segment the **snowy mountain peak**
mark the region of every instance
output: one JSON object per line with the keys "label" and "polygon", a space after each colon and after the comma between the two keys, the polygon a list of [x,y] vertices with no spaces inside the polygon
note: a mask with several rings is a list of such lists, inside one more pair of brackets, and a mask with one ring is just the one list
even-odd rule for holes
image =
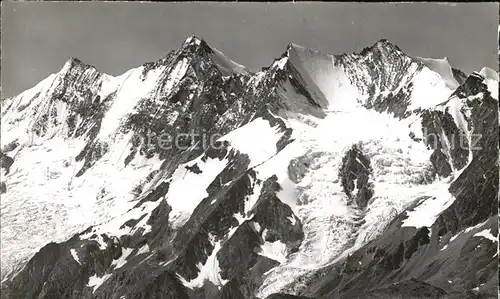
{"label": "snowy mountain peak", "polygon": [[204,60],[209,61],[214,64],[225,77],[235,73],[237,74],[246,75],[250,72],[242,65],[237,63],[230,59],[217,49],[208,44],[205,40],[195,35],[192,35],[187,38],[179,49],[174,51],[178,61],[179,60],[186,59],[191,60],[196,57],[196,60]]}
{"label": "snowy mountain peak", "polygon": [[282,56],[274,61],[271,69],[286,72],[285,76],[292,76],[308,93],[313,102],[324,108],[334,106],[349,107],[360,105],[380,111],[387,111],[398,117],[406,117],[415,109],[429,107],[447,99],[458,84],[453,78],[452,70],[447,63],[442,67],[442,63],[434,63],[433,69],[407,55],[397,46],[391,43],[386,39],[381,39],[371,46],[365,48],[359,53],[345,54],[328,54],[292,43],[288,43],[286,51]]}
{"label": "snowy mountain peak", "polygon": [[[287,298],[272,293],[292,294],[290,298],[365,298],[373,290],[376,298],[388,298],[393,288],[417,287],[452,295],[473,287],[488,295],[497,283],[496,243],[498,191],[498,110],[498,73],[486,68],[470,76],[454,92],[445,81],[456,73],[445,59],[414,59],[383,38],[358,54],[327,54],[292,43],[269,67],[254,75],[194,34],[159,61],[147,63],[116,77],[102,75],[95,68],[74,58],[67,61],[60,73],[52,75],[31,89],[2,103],[1,133],[2,255],[2,298],[137,298],[212,299]],[[476,151],[470,146],[479,133],[481,137]],[[391,293],[409,299],[405,290]],[[478,266],[487,270],[477,278]]]}
{"label": "snowy mountain peak", "polygon": [[194,35],[190,35],[192,36],[187,37],[180,47],[175,49],[171,51],[163,57],[154,62],[147,62],[142,65],[144,69],[144,74],[148,73],[150,70],[157,69],[161,67],[167,67],[178,62],[183,61],[186,63],[196,57],[205,57],[211,53],[213,53],[213,51],[209,45],[202,39]]}
{"label": "snowy mountain peak", "polygon": [[452,68],[447,58],[446,57],[440,58],[430,58],[414,57],[414,59],[423,64],[430,69],[435,72],[439,74],[444,81],[445,81],[447,86],[451,89],[456,89],[460,85],[455,76]]}
{"label": "snowy mountain peak", "polygon": [[[393,54],[400,55],[406,55],[398,46],[390,42],[386,39],[381,39],[377,41],[372,45],[364,48],[358,53],[351,54],[353,55],[357,55],[366,56],[373,55],[377,57],[379,57],[387,55],[389,56]],[[349,54],[340,54],[343,55],[351,55]]]}
{"label": "snowy mountain peak", "polygon": [[195,35],[192,35],[187,38],[186,39],[182,45],[179,50],[189,50],[194,53],[200,54],[204,54],[213,52],[213,50],[212,49],[204,39],[200,38]]}

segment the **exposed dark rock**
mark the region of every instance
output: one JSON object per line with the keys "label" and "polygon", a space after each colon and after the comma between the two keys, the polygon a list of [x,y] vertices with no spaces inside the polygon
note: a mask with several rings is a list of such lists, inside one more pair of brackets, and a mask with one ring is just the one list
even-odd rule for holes
{"label": "exposed dark rock", "polygon": [[314,299],[310,297],[298,296],[286,294],[273,294],[265,298],[268,299]]}
{"label": "exposed dark rock", "polygon": [[17,141],[18,140],[11,142],[8,144],[4,146],[0,152],[5,153],[7,153],[17,148],[19,145]]}
{"label": "exposed dark rock", "polygon": [[[410,259],[413,254],[417,249],[419,247],[430,243],[429,235],[429,231],[430,230],[425,227],[421,227],[423,228],[418,229],[416,233],[412,238],[405,242],[404,251],[404,256],[406,259]],[[401,249],[401,244],[400,247]]]}
{"label": "exposed dark rock", "polygon": [[[182,227],[176,237],[174,245],[178,251],[182,253],[175,261],[175,267],[180,274],[187,279],[191,279],[195,278],[198,272],[196,265],[200,262],[203,264],[212,252],[214,247],[209,238],[209,234],[213,234],[218,241],[227,233],[231,227],[238,225],[237,221],[233,217],[233,215],[242,211],[245,197],[252,194],[251,173],[243,175],[239,178],[231,183],[229,187],[220,190],[204,200],[197,208],[186,224]],[[215,202],[215,204],[211,204],[213,198],[219,196],[223,197]]]}
{"label": "exposed dark rock", "polygon": [[197,164],[195,163],[194,165],[190,166],[186,166],[186,170],[187,169],[192,172],[198,174],[202,173],[202,172],[199,168]]}
{"label": "exposed dark rock", "polygon": [[474,73],[467,77],[467,78],[464,83],[459,86],[454,92],[455,93],[451,94],[457,96],[461,98],[465,98],[479,94],[480,92],[484,92],[487,91],[487,87],[483,81],[484,79],[482,76],[476,73]]}
{"label": "exposed dark rock", "polygon": [[435,149],[437,150],[434,150],[430,157],[430,160],[432,164],[435,173],[439,175],[440,176],[445,177],[449,176],[452,172],[452,169],[448,161],[449,161],[447,156],[439,149]]}
{"label": "exposed dark rock", "polygon": [[245,272],[255,264],[258,256],[255,250],[261,243],[261,239],[260,234],[253,229],[247,221],[237,228],[232,237],[228,240],[217,254],[217,259],[219,260],[219,264],[221,268],[221,275],[223,279],[231,279]]}
{"label": "exposed dark rock", "polygon": [[[132,166],[135,158],[159,158],[162,165],[138,184],[126,186],[134,196],[133,215],[115,227],[120,230],[109,235],[91,227],[61,243],[50,243],[40,249],[21,270],[1,284],[3,298],[88,298],[253,299],[264,282],[265,273],[281,264],[266,255],[262,247],[267,242],[279,241],[285,245],[288,258],[298,251],[305,237],[303,224],[289,203],[277,195],[282,191],[277,174],[266,178],[259,177],[258,165],[251,169],[252,158],[226,141],[210,142],[256,119],[264,119],[281,137],[271,148],[276,155],[294,141],[286,119],[301,113],[324,119],[327,100],[300,64],[294,61],[297,49],[291,43],[281,58],[289,58],[282,68],[272,66],[260,77],[234,70],[221,63],[219,55],[204,41],[193,37],[158,61],[144,64],[140,80],[148,80],[155,70],[162,70],[149,96],[139,99],[132,112],[124,117],[119,134],[131,134],[124,155],[124,167]],[[492,98],[480,74],[474,74],[466,79],[460,71],[453,69],[454,77],[463,84],[453,93],[460,101],[468,130],[482,137],[463,145],[465,133],[456,125],[449,108],[442,111],[434,109],[409,111],[415,76],[423,67],[384,39],[356,54],[334,56],[336,66],[343,68],[351,82],[365,98],[363,106],[401,118],[414,114],[421,117],[425,144],[434,151],[430,157],[435,174],[453,179],[449,190],[455,201],[437,216],[437,220],[429,227],[403,227],[409,213],[431,197],[421,197],[386,225],[373,240],[332,263],[310,271],[267,299],[374,298],[488,298],[497,296],[498,274],[497,247],[495,242],[477,233],[486,231],[498,237],[498,101]],[[46,100],[47,107],[32,107],[41,110],[32,130],[37,137],[47,137],[52,128],[67,125],[67,138],[82,138],[87,142],[75,159],[83,164],[75,176],[82,176],[109,151],[109,143],[98,138],[103,117],[115,99],[116,91],[101,99],[100,92],[104,74],[76,59],[70,59],[60,76],[61,80]],[[360,146],[354,145],[343,157],[339,173],[341,184],[350,204],[366,210],[375,193],[371,161]],[[182,198],[169,198],[170,179],[181,164],[192,176],[207,174],[201,163],[187,163],[199,156],[204,163],[212,159],[226,162],[226,167],[212,178],[193,211],[178,212],[168,203]],[[311,164],[323,153],[313,152],[294,159],[288,164],[288,177],[298,185],[310,169]],[[200,267],[214,261],[211,266],[225,283],[207,279],[200,285],[185,284],[200,276]],[[187,70],[173,87],[168,84],[172,71],[181,60],[187,64]],[[5,154],[18,146],[14,144],[3,148],[0,163],[7,173],[14,160]],[[56,106],[62,102],[69,113],[62,124]],[[91,282],[100,277],[102,283],[94,288]],[[0,192],[6,193],[6,182],[0,182]],[[450,177],[459,170],[463,170],[457,178]],[[421,142],[412,131],[413,141]]]}
{"label": "exposed dark rock", "polygon": [[399,282],[391,285],[387,287],[371,291],[361,297],[357,297],[355,298],[384,299],[404,299],[421,299],[425,298],[434,299],[442,299],[449,298],[447,292],[440,288],[436,287],[432,285],[416,279],[410,279],[410,280]]}
{"label": "exposed dark rock", "polygon": [[144,202],[151,201],[157,201],[167,194],[169,187],[170,184],[167,182],[161,182],[157,187],[139,201],[133,208],[137,208],[141,206]]}
{"label": "exposed dark rock", "polygon": [[246,298],[243,294],[240,289],[240,286],[237,279],[232,279],[222,288],[219,299],[244,299]]}
{"label": "exposed dark rock", "polygon": [[402,118],[408,117],[411,113],[408,111],[409,101],[408,94],[412,92],[413,87],[413,83],[409,83],[405,90],[401,89],[396,93],[391,93],[386,96],[379,95],[371,101],[366,104],[366,108],[375,110],[381,112],[391,112],[395,117]]}
{"label": "exposed dark rock", "polygon": [[82,151],[74,158],[78,162],[83,160],[84,162],[82,167],[75,176],[78,177],[84,174],[86,170],[93,166],[104,154],[108,152],[109,148],[107,143],[102,143],[100,142],[95,144],[93,143],[88,143]]}
{"label": "exposed dark rock", "polygon": [[[497,281],[497,273],[491,265],[496,263],[495,253],[497,249],[493,246],[477,245],[490,243],[483,242],[473,235],[484,228],[479,228],[468,233],[447,244],[445,251],[441,250],[444,245],[439,243],[438,237],[435,231],[439,228],[439,223],[434,223],[431,234],[427,228],[418,229],[407,227],[401,227],[401,220],[405,217],[403,212],[380,237],[340,262],[318,271],[322,273],[319,279],[312,281],[307,290],[301,293],[307,296],[314,296],[322,298],[387,298],[405,298],[418,295],[418,289],[429,296],[444,295],[450,296],[442,298],[462,298],[463,294],[468,294],[467,298],[475,294],[471,289],[483,283],[491,281]],[[496,289],[489,289],[481,291],[483,295],[496,295]],[[488,227],[496,223],[496,217],[491,219],[484,225]],[[456,272],[468,271],[458,278]],[[396,286],[406,286],[403,291]],[[491,232],[495,235],[498,228]],[[448,280],[452,280],[453,284],[449,284]],[[477,269],[482,269],[479,275]],[[416,298],[428,298],[426,297],[412,297]],[[410,256],[409,260],[404,256]]]}
{"label": "exposed dark rock", "polygon": [[[394,117],[401,118],[408,117],[412,112],[408,110],[413,89],[413,81],[414,77],[424,66],[408,56],[398,47],[383,39],[375,43],[373,46],[364,48],[359,54],[353,55],[341,54],[335,56],[336,65],[345,67],[350,80],[358,89],[363,94],[368,95],[368,99],[363,103],[365,107],[381,112],[386,112],[394,115]],[[358,72],[360,68],[364,72]],[[387,94],[387,96],[382,96],[382,94]],[[374,91],[378,91],[377,95]]]}
{"label": "exposed dark rock", "polygon": [[357,145],[355,145],[349,150],[348,150],[342,160],[342,165],[339,172],[339,175],[343,189],[347,196],[352,200],[361,208],[365,208],[374,193],[373,189],[374,189],[373,183],[369,182],[369,178],[372,172],[369,158],[365,156]]}
{"label": "exposed dark rock", "polygon": [[452,73],[454,77],[461,86],[466,80],[468,76],[465,73],[458,69],[452,68]]}
{"label": "exposed dark rock", "polygon": [[[2,286],[2,294],[8,298],[69,298],[88,297],[92,293],[86,285],[89,277],[95,274],[97,276],[104,276],[106,270],[111,264],[112,260],[118,258],[121,254],[121,250],[119,242],[116,238],[106,238],[107,248],[101,251],[95,241],[81,241],[76,236],[66,242],[61,244],[51,243],[45,246],[28,262],[27,267],[31,269],[38,269],[36,274],[29,272],[22,272],[13,280]],[[70,253],[70,249],[76,249],[78,257],[80,261],[78,262],[74,259]],[[28,288],[23,287],[28,281],[32,287]]]}
{"label": "exposed dark rock", "polygon": [[293,225],[289,219],[295,216],[289,205],[283,203],[275,194],[281,190],[280,186],[277,182],[277,176],[273,176],[264,182],[261,193],[257,202],[251,213],[254,213],[253,221],[259,223],[262,228],[266,228],[268,232],[264,240],[272,242],[279,240],[286,244],[290,251],[291,252],[295,251],[300,245],[304,237],[304,234],[302,230],[302,225],[299,220]]}
{"label": "exposed dark rock", "polygon": [[498,212],[498,182],[499,178],[498,159],[499,130],[498,125],[498,101],[490,96],[486,94],[482,100],[476,100],[472,105],[473,133],[480,137],[478,141],[474,144],[473,158],[469,165],[461,174],[450,186],[449,191],[456,199],[451,206],[436,220],[447,229],[445,231],[455,233],[466,227],[473,226],[484,221]]}

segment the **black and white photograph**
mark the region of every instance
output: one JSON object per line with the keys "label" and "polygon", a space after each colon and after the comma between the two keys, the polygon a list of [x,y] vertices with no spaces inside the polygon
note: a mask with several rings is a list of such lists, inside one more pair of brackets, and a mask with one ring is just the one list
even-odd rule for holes
{"label": "black and white photograph", "polygon": [[500,297],[498,264],[499,160],[499,4],[495,2],[469,3],[435,2],[289,2],[271,3],[243,2],[5,1],[1,3],[1,72],[0,189],[1,299],[491,299]]}

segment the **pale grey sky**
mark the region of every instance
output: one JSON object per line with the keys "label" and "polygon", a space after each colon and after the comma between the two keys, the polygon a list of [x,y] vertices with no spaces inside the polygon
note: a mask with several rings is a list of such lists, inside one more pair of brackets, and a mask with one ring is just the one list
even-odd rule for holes
{"label": "pale grey sky", "polygon": [[397,45],[408,54],[425,57],[448,57],[453,66],[468,73],[486,66],[498,70],[498,3],[435,4],[429,3],[386,4],[356,3],[206,3],[70,2],[2,2],[2,49],[1,72],[2,98],[11,96],[31,87],[51,73],[58,71],[69,57],[77,57],[104,72],[114,75],[120,74],[147,61],[155,61],[171,50],[178,48],[187,36],[195,34],[223,52],[232,59],[254,70],[268,65],[285,50],[287,43],[291,42],[328,53],[356,52],[380,39],[385,38]]}

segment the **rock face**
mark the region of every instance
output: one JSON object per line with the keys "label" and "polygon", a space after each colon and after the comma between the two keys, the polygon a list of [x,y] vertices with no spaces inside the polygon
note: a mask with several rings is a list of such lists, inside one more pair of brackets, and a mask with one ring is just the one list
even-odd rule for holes
{"label": "rock face", "polygon": [[[189,37],[179,48],[158,61],[145,64],[118,77],[111,77],[76,59],[70,59],[61,70],[28,91],[2,102],[2,183],[2,298],[169,298],[173,299],[258,298],[484,298],[497,296],[498,165],[498,83],[484,71],[467,76],[452,68],[453,78],[444,78],[429,61],[411,57],[384,39],[356,54],[328,55],[292,44],[269,66],[253,74],[199,38]],[[450,79],[461,85],[450,89]]]}
{"label": "rock face", "polygon": [[410,280],[397,283],[391,285],[385,288],[372,291],[366,294],[365,294],[363,298],[432,298],[436,299],[441,298],[447,298],[447,293],[443,290],[426,283],[419,281],[415,279],[410,279]]}
{"label": "rock face", "polygon": [[372,171],[369,158],[363,155],[362,152],[355,144],[345,155],[342,161],[342,165],[339,176],[342,178],[341,183],[345,193],[346,193],[351,200],[354,200],[357,205],[362,208],[365,208],[372,197],[374,192],[374,188],[373,183],[369,182],[370,176]]}

